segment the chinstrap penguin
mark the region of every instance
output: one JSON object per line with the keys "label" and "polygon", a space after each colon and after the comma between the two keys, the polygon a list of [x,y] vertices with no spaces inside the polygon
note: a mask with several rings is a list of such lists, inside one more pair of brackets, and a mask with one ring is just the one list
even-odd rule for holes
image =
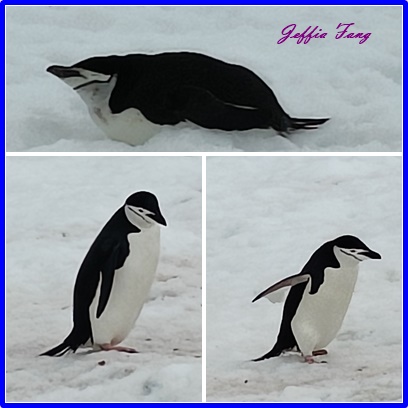
{"label": "chinstrap penguin", "polygon": [[290,276],[276,283],[262,292],[254,298],[253,302],[281,288],[289,286],[291,287],[284,304],[283,314],[279,332],[276,343],[270,351],[261,357],[253,361],[258,361],[279,356],[282,352],[296,349],[302,353],[306,362],[311,363],[315,362],[313,356],[328,354],[324,349],[335,337],[340,329],[351,300],[357,278],[359,263],[367,259],[381,259],[380,254],[370,249],[357,237],[346,235],[325,243],[318,249],[314,253],[299,274]]}
{"label": "chinstrap penguin", "polygon": [[250,70],[242,66],[228,63],[203,54],[188,52],[168,52],[154,55],[139,54],[90,57],[69,67],[53,65],[46,70],[56,76],[75,90],[85,102],[93,120],[110,138],[134,145],[142,144],[159,132],[162,125],[175,125],[182,122],[190,122],[207,129],[216,129],[226,131],[258,129],[273,129],[285,136],[292,131],[300,129],[315,129],[329,118],[303,119],[290,117],[282,108],[273,92],[266,83]]}
{"label": "chinstrap penguin", "polygon": [[61,356],[70,351],[75,352],[80,346],[88,346],[96,350],[115,350],[133,353],[137,351],[133,348],[118,346],[127,336],[132,329],[140,313],[154,279],[159,257],[160,245],[160,225],[166,226],[166,221],[160,211],[158,200],[152,193],[141,191],[133,194],[127,198],[123,206],[117,210],[100,232],[91,246],[80,267],[75,283],[73,301],[73,329],[61,344],[42,354],[49,356]]}

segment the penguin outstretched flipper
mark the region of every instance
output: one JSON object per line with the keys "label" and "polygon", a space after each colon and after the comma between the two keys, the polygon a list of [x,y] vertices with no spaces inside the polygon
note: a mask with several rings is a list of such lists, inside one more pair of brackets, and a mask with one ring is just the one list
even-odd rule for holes
{"label": "penguin outstretched flipper", "polygon": [[[293,333],[291,323],[296,312],[305,289],[308,283],[309,275],[306,275],[308,279],[293,285],[290,290],[286,299],[283,311],[282,320],[278,336],[275,344],[271,350],[264,355],[254,360],[255,362],[260,361],[281,355],[284,351],[293,349],[294,347],[298,348],[298,344]],[[298,276],[303,276],[301,275],[297,275],[287,278],[276,284],[279,285],[280,283],[290,279],[294,279]],[[285,287],[289,285],[281,285]],[[268,289],[264,292],[268,291]]]}
{"label": "penguin outstretched flipper", "polygon": [[261,298],[266,296],[273,292],[274,292],[284,287],[297,285],[297,284],[305,282],[309,280],[310,276],[311,275],[305,274],[298,274],[285,278],[271,286],[256,296],[252,301],[253,303]]}

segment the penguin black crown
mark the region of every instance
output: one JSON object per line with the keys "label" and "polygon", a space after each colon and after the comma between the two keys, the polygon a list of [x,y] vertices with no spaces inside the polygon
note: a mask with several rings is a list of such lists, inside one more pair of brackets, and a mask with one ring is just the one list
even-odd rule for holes
{"label": "penguin black crown", "polygon": [[153,281],[159,259],[160,245],[160,225],[167,226],[166,221],[161,213],[158,200],[152,193],[142,191],[130,195],[123,206],[117,210],[100,232],[91,246],[80,267],[75,283],[73,301],[73,329],[61,344],[40,355],[61,356],[70,351],[74,352],[80,347],[91,347],[95,350],[114,350],[132,353],[136,352],[134,348],[118,346],[130,333],[142,309]]}
{"label": "penguin black crown", "polygon": [[316,129],[329,118],[303,119],[290,117],[282,108],[273,92],[264,81],[251,71],[243,66],[231,64],[202,54],[189,52],[168,52],[154,55],[136,54],[121,56],[116,55],[93,57],[79,62],[69,67],[53,65],[46,70],[56,76],[75,90],[85,102],[93,120],[110,138],[134,145],[142,144],[159,132],[163,125],[175,125],[185,121],[207,129],[216,129],[226,131],[258,129],[273,129],[283,135],[299,129]]}
{"label": "penguin black crown", "polygon": [[357,278],[359,263],[367,259],[381,259],[380,254],[368,248],[358,237],[346,235],[325,243],[318,249],[314,253],[299,274],[290,276],[278,282],[265,290],[253,299],[253,302],[272,293],[281,288],[291,286],[285,302],[281,325],[276,343],[270,351],[261,357],[253,361],[258,361],[279,356],[283,351],[300,350],[307,363],[315,363],[314,356],[323,355],[328,353],[324,348],[334,339],[340,329],[351,300]]}

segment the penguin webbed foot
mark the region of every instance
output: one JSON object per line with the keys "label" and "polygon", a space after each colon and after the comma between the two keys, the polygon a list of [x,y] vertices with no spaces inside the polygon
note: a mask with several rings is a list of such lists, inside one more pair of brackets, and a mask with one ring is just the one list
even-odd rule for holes
{"label": "penguin webbed foot", "polygon": [[326,350],[318,350],[317,352],[321,352],[325,351],[327,353],[315,354],[316,352],[312,352],[312,355],[308,355],[304,356],[305,362],[309,364],[315,364],[313,363],[320,364],[325,364],[328,362],[326,361],[318,361],[313,358],[316,356],[328,354]]}
{"label": "penguin webbed foot", "polygon": [[305,357],[304,355],[305,362],[309,364],[313,364],[316,363],[316,362],[312,355],[306,355]]}

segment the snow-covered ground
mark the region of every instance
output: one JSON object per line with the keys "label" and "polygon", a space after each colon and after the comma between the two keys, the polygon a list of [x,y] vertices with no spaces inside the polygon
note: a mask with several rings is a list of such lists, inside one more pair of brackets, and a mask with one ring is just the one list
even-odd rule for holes
{"label": "snow-covered ground", "polygon": [[[231,158],[208,158],[207,165],[207,401],[399,401],[401,395],[401,157],[299,157]],[[285,291],[274,305],[263,299],[251,305],[251,300],[261,291],[284,277],[298,273],[314,251],[323,243],[343,234],[354,234],[382,256],[382,260],[367,260],[361,265],[355,292],[343,325],[337,337],[328,347],[327,364],[304,364],[299,355],[283,356],[256,363],[250,360],[265,354],[273,345],[279,328]]]}
{"label": "snow-covered ground", "polygon": [[[201,214],[201,158],[181,157],[170,158],[122,157],[7,157],[7,401],[201,401]],[[127,196],[138,190],[150,190],[158,196],[168,227],[162,229],[162,250],[157,275],[146,304],[133,330],[123,344],[136,347],[141,353],[131,355],[111,351],[87,354],[85,350],[60,358],[38,357],[40,353],[60,343],[71,329],[72,291],[78,268],[93,239],[111,215],[120,207]]]}
{"label": "snow-covered ground", "polygon": [[[90,7],[8,7],[6,15],[7,31],[7,151],[401,151],[401,7]],[[166,127],[143,146],[135,147],[109,140],[90,119],[85,105],[72,90],[44,70],[51,64],[69,65],[91,56],[136,53],[156,53],[170,50],[177,51],[183,50],[200,52],[250,68],[269,84],[288,113],[296,117],[332,117],[319,131],[295,133],[287,139],[274,135],[273,131],[256,131],[224,133],[183,126],[179,128]],[[324,39],[313,39],[307,44],[296,44],[294,39],[278,44],[283,27],[295,23],[300,32],[316,25],[329,35]],[[335,39],[338,23],[356,23],[349,31],[371,33],[370,38],[361,45],[357,39]]]}

